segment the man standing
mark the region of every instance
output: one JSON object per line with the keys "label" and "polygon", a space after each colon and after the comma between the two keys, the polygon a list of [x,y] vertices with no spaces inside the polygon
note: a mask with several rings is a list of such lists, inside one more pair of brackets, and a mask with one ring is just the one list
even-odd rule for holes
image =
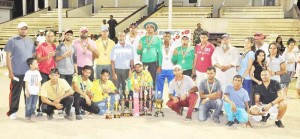
{"label": "man standing", "polygon": [[201,27],[201,24],[199,23],[198,22],[197,27],[194,31],[193,37],[194,39],[193,44],[195,47],[195,45],[200,43],[200,33],[204,31]]}
{"label": "man standing", "polygon": [[110,55],[112,50],[115,45],[115,42],[108,38],[109,32],[108,33],[108,29],[106,26],[102,26],[101,29],[101,38],[100,38],[95,42],[96,44],[99,55],[99,56],[96,60],[95,58],[96,70],[96,79],[100,79],[100,74],[103,69],[105,69],[109,71],[110,77],[109,79],[111,80],[112,78],[112,71]]}
{"label": "man standing", "polygon": [[[262,122],[266,122],[269,117],[272,116],[269,114],[278,114],[275,122],[276,126],[280,128],[284,128],[284,126],[281,121],[281,120],[285,113],[287,108],[287,104],[284,102],[284,98],[282,94],[281,86],[279,82],[275,80],[270,79],[270,72],[265,70],[261,72],[262,84],[258,85],[254,90],[255,96],[255,103],[257,107],[261,108],[262,111],[266,113],[266,115],[262,116]],[[250,113],[254,116],[256,114]]]}
{"label": "man standing", "polygon": [[147,31],[145,36],[141,38],[137,51],[138,54],[141,55],[141,61],[142,61],[144,66],[147,66],[153,80],[154,82],[156,79],[156,73],[160,73],[161,72],[162,56],[161,48],[162,44],[161,40],[158,36],[154,35],[158,28],[157,26],[158,25],[153,22],[148,22],[144,24],[144,27],[146,30]]}
{"label": "man standing", "polygon": [[[124,32],[120,32],[119,34],[118,32],[118,44],[114,47],[113,48],[110,56],[112,69],[112,74],[113,80],[118,90],[122,90],[120,93],[120,95],[124,95],[124,94],[126,83],[125,81],[127,80],[129,75],[130,69],[133,69],[133,65],[134,55],[133,49],[129,44],[125,43],[125,34]],[[122,88],[119,87],[123,86],[122,87]]]}
{"label": "man standing", "polygon": [[[157,91],[156,98],[161,99],[163,98],[163,92],[165,80],[166,78],[168,81],[168,85],[174,77],[173,69],[173,65],[174,66],[171,59],[173,55],[174,50],[175,48],[171,46],[171,36],[170,32],[165,32],[164,37],[163,36],[164,41],[163,46],[161,52],[162,50],[162,72],[159,74],[158,75],[156,83],[157,83]],[[160,96],[157,95],[160,94]]]}
{"label": "man standing", "polygon": [[109,27],[109,33],[110,37],[109,38],[113,40],[115,39],[115,28],[117,25],[118,24],[116,20],[114,18],[113,20],[113,15],[110,15],[110,20],[108,21]]}
{"label": "man standing", "polygon": [[56,51],[57,51],[56,56],[57,67],[59,71],[60,75],[61,73],[60,78],[66,79],[65,80],[70,84],[68,85],[72,85],[72,83],[73,75],[77,73],[77,53],[75,48],[72,44],[73,31],[68,29],[64,32],[64,42],[63,42],[57,46]]}
{"label": "man standing", "polygon": [[231,84],[233,77],[237,74],[236,69],[236,67],[239,63],[239,53],[237,49],[231,45],[230,40],[230,36],[227,34],[222,35],[221,46],[216,48],[212,56],[212,64],[215,68],[216,66],[216,77],[220,82],[222,85],[222,91],[224,92],[226,88],[229,84]]}
{"label": "man standing", "polygon": [[[95,42],[92,40],[88,39],[88,28],[86,27],[81,27],[80,30],[80,38],[77,39],[73,41],[73,46],[75,47],[77,54],[77,67],[78,75],[82,75],[82,69],[85,65],[92,66],[93,68],[93,63],[94,59],[99,57],[99,53],[96,46]],[[94,79],[94,70],[93,70],[90,77],[89,78],[92,82]]]}
{"label": "man standing", "polygon": [[[49,80],[49,76],[50,70],[54,68],[55,66],[55,61],[54,57],[56,53],[56,47],[54,43],[55,38],[55,34],[52,30],[48,30],[46,34],[46,42],[41,43],[36,50],[36,54],[37,60],[39,64],[39,70],[42,77],[42,79],[41,84],[42,84]],[[42,100],[41,102],[41,97],[39,97],[38,110],[37,108],[38,115],[36,116],[42,116],[39,106],[41,106]]]}
{"label": "man standing", "polygon": [[134,56],[134,64],[141,61],[140,59],[140,55],[137,54],[137,48],[139,44],[140,38],[141,38],[140,35],[137,34],[137,25],[136,23],[132,23],[129,27],[130,31],[128,35],[126,35],[126,41],[125,39],[126,44],[128,44],[133,48]]}
{"label": "man standing", "polygon": [[[20,96],[22,89],[25,90],[24,85],[24,78],[25,74],[29,69],[29,67],[26,62],[28,58],[34,57],[33,56],[33,54],[35,50],[34,46],[34,42],[29,38],[26,37],[28,32],[28,27],[26,23],[22,22],[20,23],[19,23],[17,27],[19,35],[12,38],[8,41],[4,49],[6,53],[6,59],[7,67],[9,74],[10,75],[8,75],[11,80],[10,88],[9,101],[9,110],[6,114],[13,120],[17,119],[17,117],[16,113],[18,110],[19,106]],[[15,77],[19,79],[19,81],[14,80]],[[24,95],[24,100],[25,98],[25,93]]]}
{"label": "man standing", "polygon": [[199,121],[206,121],[209,115],[210,115],[210,111],[211,109],[215,109],[214,113],[212,118],[214,122],[219,124],[220,123],[219,116],[222,106],[223,103],[221,97],[222,99],[222,91],[221,84],[219,80],[215,78],[216,72],[216,71],[215,67],[212,67],[212,66],[207,69],[207,79],[202,80],[199,87],[199,93],[201,100],[199,106]]}
{"label": "man standing", "polygon": [[53,119],[54,109],[62,110],[60,109],[65,110],[65,114],[64,118],[71,120],[72,118],[70,111],[74,100],[73,93],[71,90],[71,86],[63,79],[60,79],[58,69],[51,69],[49,76],[50,80],[46,82],[42,85],[41,92],[41,98],[42,100],[41,111],[47,114],[48,121],[49,120]]}
{"label": "man standing", "polygon": [[255,36],[254,37],[256,50],[260,50],[259,49],[264,51],[267,57],[269,54],[269,44],[263,41],[267,38],[266,37],[263,33],[257,33],[253,35]]}
{"label": "man standing", "polygon": [[250,125],[249,126],[251,127],[250,123],[248,120],[249,107],[248,102],[250,99],[248,93],[245,89],[242,88],[242,76],[238,75],[235,75],[233,78],[233,85],[231,85],[227,86],[225,93],[224,101],[224,107],[227,115],[227,119],[228,121],[226,125],[228,126],[232,126],[234,123],[238,123],[241,122],[245,123],[247,122],[246,126]]}
{"label": "man standing", "polygon": [[45,33],[44,30],[39,30],[39,34],[36,40],[38,45],[39,45],[47,40],[46,39],[46,38],[44,34]]}
{"label": "man standing", "polygon": [[187,114],[186,119],[191,120],[192,118],[192,114],[193,110],[198,98],[198,96],[195,92],[199,91],[198,90],[198,88],[193,81],[190,76],[183,75],[182,67],[179,65],[175,65],[174,68],[174,73],[175,77],[171,82],[169,86],[169,96],[170,100],[166,103],[167,106],[177,113],[177,114],[182,116],[183,108],[184,107],[188,107],[188,111]]}

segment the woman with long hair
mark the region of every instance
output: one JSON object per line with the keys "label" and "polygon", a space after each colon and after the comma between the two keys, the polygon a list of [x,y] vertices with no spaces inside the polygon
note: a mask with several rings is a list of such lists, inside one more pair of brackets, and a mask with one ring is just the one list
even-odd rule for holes
{"label": "woman with long hair", "polygon": [[282,37],[280,36],[279,35],[276,39],[277,46],[278,44],[280,47],[280,55],[282,55],[285,50],[285,48],[283,44]]}

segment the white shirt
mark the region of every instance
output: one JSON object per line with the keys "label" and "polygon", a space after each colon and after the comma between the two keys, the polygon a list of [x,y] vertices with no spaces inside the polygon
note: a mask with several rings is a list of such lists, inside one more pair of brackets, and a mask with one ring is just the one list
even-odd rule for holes
{"label": "white shirt", "polygon": [[264,42],[262,46],[259,48],[258,49],[256,45],[256,50],[263,50],[265,53],[267,57],[269,54],[269,44],[265,42]]}
{"label": "white shirt", "polygon": [[170,45],[168,49],[169,49],[168,51],[168,55],[166,52],[164,44],[163,43],[162,52],[162,70],[173,70],[174,63],[173,65],[171,58],[172,60],[173,53],[176,47],[177,46]]}
{"label": "white shirt", "polygon": [[40,43],[38,45],[46,41],[46,40],[45,36],[38,36],[36,40],[37,41]]}
{"label": "white shirt", "polygon": [[138,47],[141,36],[138,35],[134,38],[130,38],[130,34],[129,34],[127,35],[126,36],[125,43],[130,45],[131,46],[132,46],[134,54],[134,64],[141,61],[140,59],[140,55],[137,54],[137,47]]}
{"label": "white shirt", "polygon": [[[284,58],[281,56],[280,56],[277,58],[275,58],[271,60],[269,56],[268,55],[266,59],[267,65],[271,70],[271,71],[276,72],[280,71],[280,65],[285,62]],[[280,77],[279,75],[275,75],[271,77],[271,79],[276,80],[279,82],[280,82]]]}
{"label": "white shirt", "polygon": [[37,70],[33,70],[35,71],[28,70],[25,74],[24,81],[28,82],[28,89],[30,94],[32,95],[36,95],[38,94],[40,89],[39,86],[40,81],[41,83],[42,78],[40,72]]}

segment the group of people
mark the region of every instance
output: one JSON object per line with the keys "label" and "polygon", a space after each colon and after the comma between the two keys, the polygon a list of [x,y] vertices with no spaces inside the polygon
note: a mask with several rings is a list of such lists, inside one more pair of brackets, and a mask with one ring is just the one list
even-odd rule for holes
{"label": "group of people", "polygon": [[265,36],[261,33],[257,33],[252,37],[244,38],[244,51],[241,56],[238,50],[230,44],[230,34],[224,34],[221,38],[221,45],[216,47],[208,41],[209,33],[202,30],[196,41],[196,46],[189,45],[189,36],[181,36],[181,46],[174,46],[171,40],[172,36],[171,32],[164,32],[163,40],[154,34],[158,28],[157,24],[153,22],[148,22],[144,24],[146,35],[141,37],[137,32],[137,24],[133,23],[129,26],[130,32],[126,35],[123,31],[117,34],[118,40],[117,44],[108,37],[110,32],[107,26],[101,26],[100,30],[101,36],[98,40],[94,41],[88,38],[89,31],[87,27],[80,27],[79,38],[73,40],[73,31],[67,28],[64,33],[64,41],[59,44],[54,44],[55,34],[51,29],[45,33],[46,41],[41,43],[35,50],[32,39],[26,37],[29,27],[22,21],[18,26],[19,35],[10,39],[4,48],[7,54],[7,65],[11,82],[10,103],[7,115],[12,119],[16,119],[23,84],[25,84],[26,104],[26,119],[30,121],[31,117],[35,115],[36,103],[38,103],[37,116],[43,116],[43,112],[47,114],[48,119],[52,119],[55,109],[64,109],[65,119],[73,119],[70,110],[74,106],[77,120],[81,120],[86,111],[96,114],[102,115],[108,110],[113,110],[114,103],[125,97],[124,93],[127,89],[131,90],[131,98],[134,93],[140,92],[141,86],[152,86],[155,91],[155,99],[163,99],[165,78],[168,82],[168,90],[169,100],[165,104],[179,115],[183,114],[183,107],[188,107],[186,119],[191,120],[193,111],[199,111],[198,121],[206,121],[211,114],[214,123],[220,123],[219,117],[224,110],[228,120],[226,125],[231,126],[236,123],[244,122],[247,126],[251,126],[249,119],[250,114],[264,123],[269,117],[273,118],[276,113],[275,124],[279,127],[284,127],[281,121],[287,107],[286,101],[287,91],[291,76],[294,75],[296,58],[292,50],[296,42],[292,37],[288,42],[287,48],[280,56],[280,49],[277,43],[268,44],[264,42]]}

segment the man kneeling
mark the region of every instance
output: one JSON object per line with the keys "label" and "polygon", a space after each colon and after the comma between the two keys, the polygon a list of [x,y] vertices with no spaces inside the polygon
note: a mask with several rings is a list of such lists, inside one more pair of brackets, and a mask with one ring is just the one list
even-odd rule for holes
{"label": "man kneeling", "polygon": [[42,85],[41,92],[42,105],[41,106],[41,111],[47,114],[49,120],[53,119],[54,110],[56,109],[60,110],[61,109],[65,110],[65,114],[64,118],[71,120],[72,118],[70,114],[71,107],[74,100],[73,93],[72,93],[70,85],[68,84],[66,80],[62,79],[59,78],[59,74],[58,69],[51,69],[49,76],[50,80],[46,82]]}
{"label": "man kneeling", "polygon": [[261,85],[257,85],[254,90],[255,95],[255,99],[256,105],[252,107],[251,106],[250,113],[252,115],[262,115],[261,123],[262,122],[266,122],[268,118],[274,114],[279,114],[277,115],[277,119],[275,122],[276,126],[280,128],[284,128],[284,126],[281,121],[281,119],[285,113],[287,108],[287,104],[284,102],[284,98],[282,95],[280,83],[278,81],[270,79],[270,72],[265,70],[261,72],[262,83]]}

